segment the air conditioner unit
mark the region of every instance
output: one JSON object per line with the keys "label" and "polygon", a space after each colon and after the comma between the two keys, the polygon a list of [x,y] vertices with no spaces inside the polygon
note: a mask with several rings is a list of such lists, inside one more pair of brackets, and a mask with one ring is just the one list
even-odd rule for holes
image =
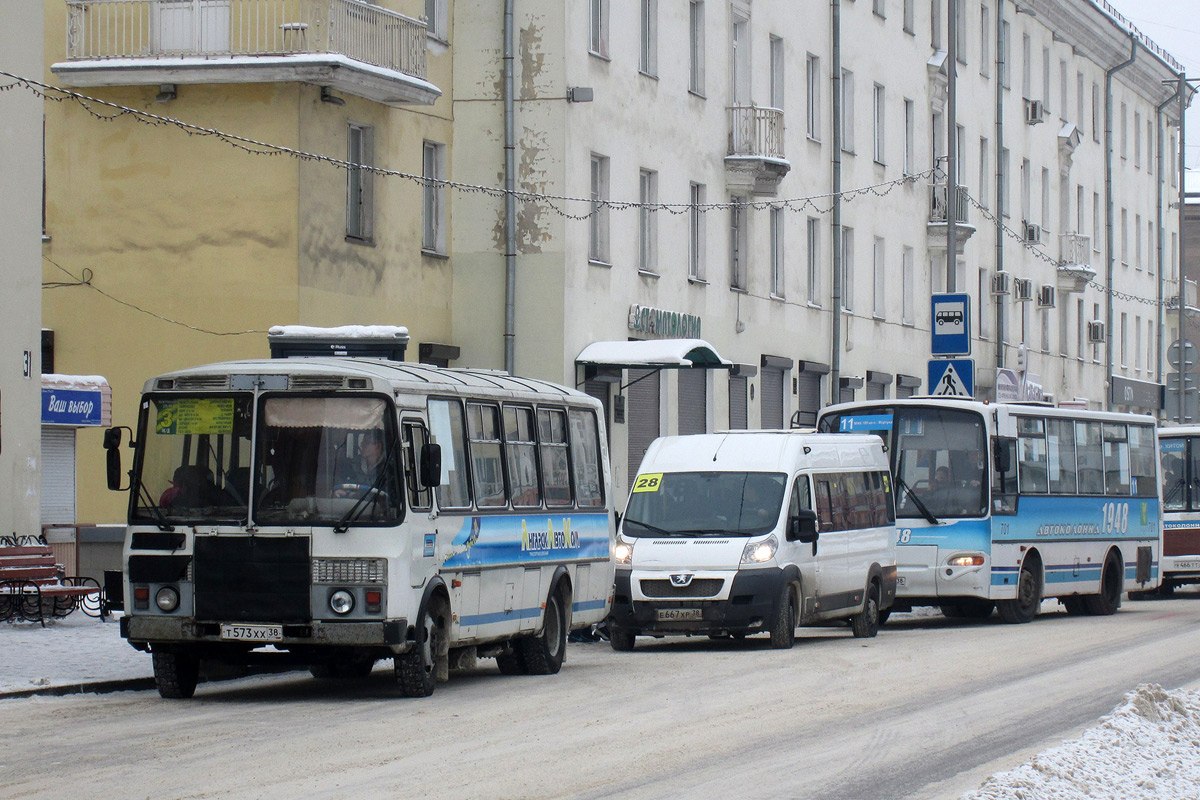
{"label": "air conditioner unit", "polygon": [[1003,271],[999,271],[992,277],[991,286],[991,293],[997,296],[1008,295],[1011,291],[1011,277],[1010,273]]}
{"label": "air conditioner unit", "polygon": [[1093,320],[1088,323],[1088,342],[1094,344],[1100,344],[1105,343],[1106,339],[1105,324],[1102,320]]}
{"label": "air conditioner unit", "polygon": [[1025,98],[1026,124],[1033,125],[1043,122],[1045,118],[1045,112],[1043,102],[1039,100],[1034,100]]}
{"label": "air conditioner unit", "polygon": [[1041,226],[1033,223],[1025,222],[1023,226],[1024,230],[1024,239],[1027,244],[1040,244],[1042,239],[1043,231]]}
{"label": "air conditioner unit", "polygon": [[1014,300],[1023,302],[1032,300],[1032,281],[1029,279],[1021,279],[1019,278],[1014,280]]}
{"label": "air conditioner unit", "polygon": [[1037,303],[1038,307],[1043,308],[1053,308],[1056,304],[1056,287],[1051,285],[1044,285],[1039,287]]}

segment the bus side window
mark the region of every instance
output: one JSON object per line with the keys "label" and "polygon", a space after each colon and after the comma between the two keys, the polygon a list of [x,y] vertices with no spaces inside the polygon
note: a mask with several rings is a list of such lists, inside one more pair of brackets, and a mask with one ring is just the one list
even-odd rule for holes
{"label": "bus side window", "polygon": [[431,506],[431,489],[421,487],[419,482],[420,454],[428,440],[428,435],[423,425],[411,422],[405,422],[402,427],[402,440],[404,472],[410,506],[415,510],[428,510]]}
{"label": "bus side window", "polygon": [[577,500],[579,507],[590,508],[604,507],[604,499],[598,428],[596,417],[592,411],[574,409],[569,412],[570,426],[570,450]]}
{"label": "bus side window", "polygon": [[538,408],[539,446],[546,505],[554,507],[571,506],[572,500],[567,443],[566,416],[564,411],[559,409]]}
{"label": "bus side window", "polygon": [[432,439],[441,446],[443,482],[436,488],[436,496],[440,509],[469,507],[471,502],[468,476],[467,453],[462,406],[457,401],[430,399],[428,409]]}
{"label": "bus side window", "polygon": [[499,408],[493,404],[467,403],[468,429],[472,474],[476,503],[479,508],[502,508],[507,504],[505,480],[501,454],[502,443],[500,429]]}
{"label": "bus side window", "polygon": [[542,500],[538,477],[533,412],[531,408],[505,405],[504,410],[504,437],[508,471],[512,492],[511,499],[514,507],[536,507],[541,505]]}

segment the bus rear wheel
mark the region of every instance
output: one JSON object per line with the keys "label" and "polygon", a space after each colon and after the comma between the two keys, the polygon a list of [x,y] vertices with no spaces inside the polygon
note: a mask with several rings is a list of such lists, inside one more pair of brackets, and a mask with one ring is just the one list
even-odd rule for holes
{"label": "bus rear wheel", "polygon": [[567,592],[564,588],[555,590],[547,599],[542,634],[521,639],[516,644],[518,652],[528,674],[539,675],[557,674],[565,659],[565,655],[568,621],[565,598]]}
{"label": "bus rear wheel", "polygon": [[999,601],[996,605],[1002,619],[1005,623],[1014,624],[1028,623],[1034,619],[1040,606],[1042,595],[1041,582],[1035,570],[1037,564],[1030,564],[1028,558],[1026,563],[1022,565],[1018,579],[1016,599]]}
{"label": "bus rear wheel", "polygon": [[1120,606],[1123,587],[1122,565],[1115,553],[1110,553],[1106,559],[1102,574],[1099,594],[1087,595],[1082,598],[1086,611],[1089,615],[1100,616],[1105,616],[1114,614]]}

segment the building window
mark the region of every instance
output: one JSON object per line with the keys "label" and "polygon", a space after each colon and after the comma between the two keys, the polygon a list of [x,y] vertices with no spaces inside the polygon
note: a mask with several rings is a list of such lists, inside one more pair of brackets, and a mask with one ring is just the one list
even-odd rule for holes
{"label": "building window", "polygon": [[875,237],[873,247],[873,313],[876,318],[881,319],[885,318],[885,249],[884,240],[880,237]]}
{"label": "building window", "polygon": [[1021,48],[1022,58],[1022,82],[1021,87],[1022,97],[1027,98],[1032,98],[1032,65],[1031,40],[1029,34],[1022,34]]}
{"label": "building window", "polygon": [[990,46],[992,35],[990,28],[990,8],[986,5],[980,5],[980,74],[985,77],[990,77],[990,65],[991,59]]}
{"label": "building window", "polygon": [[873,12],[875,15],[886,19],[886,4],[885,0],[873,0],[872,7],[873,5]]}
{"label": "building window", "polygon": [[885,158],[885,88],[881,85],[875,83],[873,94],[873,158],[875,162],[882,165],[886,163]]}
{"label": "building window", "polygon": [[607,204],[609,199],[609,159],[604,156],[592,154],[591,159],[590,196],[591,203],[589,223],[589,261],[609,264],[609,208]]}
{"label": "building window", "polygon": [[425,0],[425,15],[428,35],[443,42],[448,41],[449,37],[448,4],[448,0]]}
{"label": "building window", "polygon": [[1120,105],[1119,122],[1120,129],[1119,132],[1119,138],[1120,156],[1123,160],[1127,159],[1128,149],[1128,111],[1126,103],[1122,102]]}
{"label": "building window", "polygon": [[748,210],[745,197],[736,195],[730,198],[730,284],[732,289],[743,290],[747,289],[748,234]]}
{"label": "building window", "polygon": [[1099,253],[1100,251],[1101,235],[1102,231],[1101,224],[1101,204],[1099,192],[1093,192],[1092,213],[1092,244],[1094,252]]}
{"label": "building window", "polygon": [[1077,72],[1076,79],[1076,125],[1081,127],[1084,123],[1085,96],[1083,72]]}
{"label": "building window", "polygon": [[639,226],[639,270],[648,273],[657,274],[657,215],[654,206],[658,200],[658,172],[642,169],[639,175],[639,185],[640,205],[638,210]]}
{"label": "building window", "polygon": [[981,206],[986,209],[991,207],[989,196],[990,192],[989,140],[981,136],[979,144],[978,173],[979,186],[978,191],[978,201]]}
{"label": "building window", "polygon": [[998,210],[1004,218],[1009,216],[1010,202],[1009,192],[1010,178],[1010,152],[1008,148],[1001,148],[997,179]]}
{"label": "building window", "polygon": [[422,249],[427,251],[440,254],[446,254],[445,207],[445,156],[445,145],[426,141],[423,146],[423,229]]}
{"label": "building window", "polygon": [[770,212],[771,275],[771,287],[770,291],[773,296],[781,298],[785,297],[784,239],[785,211],[781,208],[772,208]]}
{"label": "building window", "polygon": [[371,242],[373,235],[373,172],[365,168],[373,165],[373,129],[369,126],[350,124],[348,130],[348,160],[351,166],[347,169],[347,211],[346,234],[348,239],[366,242]]}
{"label": "building window", "polygon": [[609,51],[609,43],[608,39],[609,27],[609,6],[610,0],[589,0],[590,4],[589,23],[589,53],[608,59]]}
{"label": "building window", "polygon": [[816,217],[807,217],[807,268],[806,272],[807,288],[807,301],[811,304],[819,304],[821,295],[821,257],[820,240],[821,220]]}
{"label": "building window", "polygon": [[903,175],[914,175],[915,167],[915,128],[915,107],[913,101],[907,98],[903,101],[904,115],[904,154]]}
{"label": "building window", "polygon": [[689,7],[689,91],[699,95],[704,94],[704,59],[705,55],[704,40],[704,0],[691,0]]}
{"label": "building window", "polygon": [[1135,239],[1133,256],[1135,269],[1140,270],[1143,268],[1142,255],[1142,222],[1140,214],[1135,214],[1134,229],[1134,235]]}
{"label": "building window", "polygon": [[735,14],[730,31],[731,94],[734,105],[748,105],[751,100],[750,92],[751,70],[751,45],[749,33],[749,19]]}
{"label": "building window", "polygon": [[1011,28],[1010,23],[1006,20],[1001,20],[1000,31],[1000,44],[999,42],[1001,62],[999,68],[999,76],[1003,87],[1007,89],[1011,87]]}
{"label": "building window", "polygon": [[1141,137],[1142,124],[1140,112],[1134,111],[1134,117],[1133,130],[1134,136],[1133,157],[1135,169],[1140,169],[1141,165],[1142,135]]}
{"label": "building window", "polygon": [[770,67],[770,102],[772,107],[780,110],[784,109],[785,96],[784,92],[785,82],[784,59],[784,44],[782,39],[771,35],[769,45]]}
{"label": "building window", "polygon": [[952,0],[955,4],[956,20],[955,24],[956,58],[957,62],[965,65],[967,62],[967,51],[968,39],[967,34],[968,24],[967,26],[966,0]]}
{"label": "building window", "polygon": [[910,34],[915,34],[915,0],[903,0],[903,24],[902,22],[903,31]]}
{"label": "building window", "polygon": [[706,246],[704,202],[706,190],[705,185],[692,182],[690,186],[689,237],[689,278],[702,282],[705,278],[705,262],[704,257]]}
{"label": "building window", "polygon": [[854,76],[852,71],[843,69],[841,78],[841,117],[839,121],[842,140],[842,150],[849,153],[854,153]]}
{"label": "building window", "polygon": [[657,76],[657,0],[641,0],[640,18],[641,26],[641,42],[639,64],[639,69],[644,73],[651,76]]}
{"label": "building window", "polygon": [[1120,259],[1123,266],[1128,267],[1128,210],[1122,207],[1120,215]]}
{"label": "building window", "polygon": [[902,285],[902,300],[901,317],[904,324],[915,325],[915,274],[914,251],[912,247],[905,246],[902,251],[901,271]]}
{"label": "building window", "polygon": [[1100,92],[1098,83],[1093,82],[1092,87],[1091,129],[1094,142],[1100,142],[1101,127],[1100,123],[1101,113],[1101,107]]}
{"label": "building window", "polygon": [[1042,95],[1043,105],[1046,111],[1050,110],[1049,100],[1051,96],[1051,59],[1049,47],[1043,47],[1042,58]]}
{"label": "building window", "polygon": [[930,19],[931,47],[936,51],[940,51],[944,49],[943,45],[942,24],[942,9],[945,4],[945,0],[930,0]]}
{"label": "building window", "polygon": [[821,99],[821,77],[820,58],[810,53],[806,58],[806,82],[807,102],[806,125],[808,138],[815,141],[820,141],[821,121],[820,115]]}
{"label": "building window", "polygon": [[840,237],[840,242],[842,261],[841,267],[842,277],[842,310],[849,311],[853,310],[853,257],[854,253],[853,242],[853,229],[842,225]]}
{"label": "building window", "polygon": [[1049,231],[1050,213],[1050,171],[1046,168],[1042,168],[1041,173],[1041,209],[1040,222],[1041,226],[1044,230]]}
{"label": "building window", "polygon": [[978,305],[978,333],[981,338],[990,335],[989,321],[987,316],[988,304],[985,299],[990,297],[990,271],[985,267],[979,269],[978,280],[978,295],[981,299]]}
{"label": "building window", "polygon": [[1059,60],[1060,98],[1060,118],[1065,122],[1068,114],[1069,94],[1068,68],[1065,60]]}

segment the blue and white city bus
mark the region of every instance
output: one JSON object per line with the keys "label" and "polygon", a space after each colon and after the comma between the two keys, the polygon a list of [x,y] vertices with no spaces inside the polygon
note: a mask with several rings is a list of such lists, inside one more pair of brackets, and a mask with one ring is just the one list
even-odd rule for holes
{"label": "blue and white city bus", "polygon": [[1178,586],[1200,583],[1200,426],[1178,426],[1159,429],[1159,446],[1161,458],[1163,513],[1163,541],[1161,557],[1162,578],[1158,593],[1170,596]]}
{"label": "blue and white city bus", "polygon": [[997,609],[1004,622],[1017,623],[1032,621],[1043,598],[1058,598],[1070,614],[1106,615],[1115,612],[1126,589],[1145,591],[1158,586],[1161,522],[1155,421],[1149,416],[1058,408],[1043,404],[995,403],[943,398],[913,398],[832,405],[821,412],[817,427],[825,432],[874,432],[887,442],[895,486],[898,538],[896,611],[923,605],[939,606],[948,617],[984,618]]}
{"label": "blue and white city bus", "polygon": [[[615,526],[602,408],[597,400],[573,389],[489,370],[449,369],[378,358],[324,356],[227,362],[180,370],[147,381],[134,436],[128,531],[124,548],[125,610],[120,631],[133,647],[151,652],[158,691],[165,697],[191,697],[204,661],[241,665],[273,661],[306,665],[319,679],[367,676],[377,661],[392,658],[401,694],[424,697],[455,667],[467,667],[478,657],[494,657],[502,673],[556,674],[563,662],[568,631],[603,621],[611,607]],[[120,466],[121,428],[106,434],[110,488],[125,482]]]}

